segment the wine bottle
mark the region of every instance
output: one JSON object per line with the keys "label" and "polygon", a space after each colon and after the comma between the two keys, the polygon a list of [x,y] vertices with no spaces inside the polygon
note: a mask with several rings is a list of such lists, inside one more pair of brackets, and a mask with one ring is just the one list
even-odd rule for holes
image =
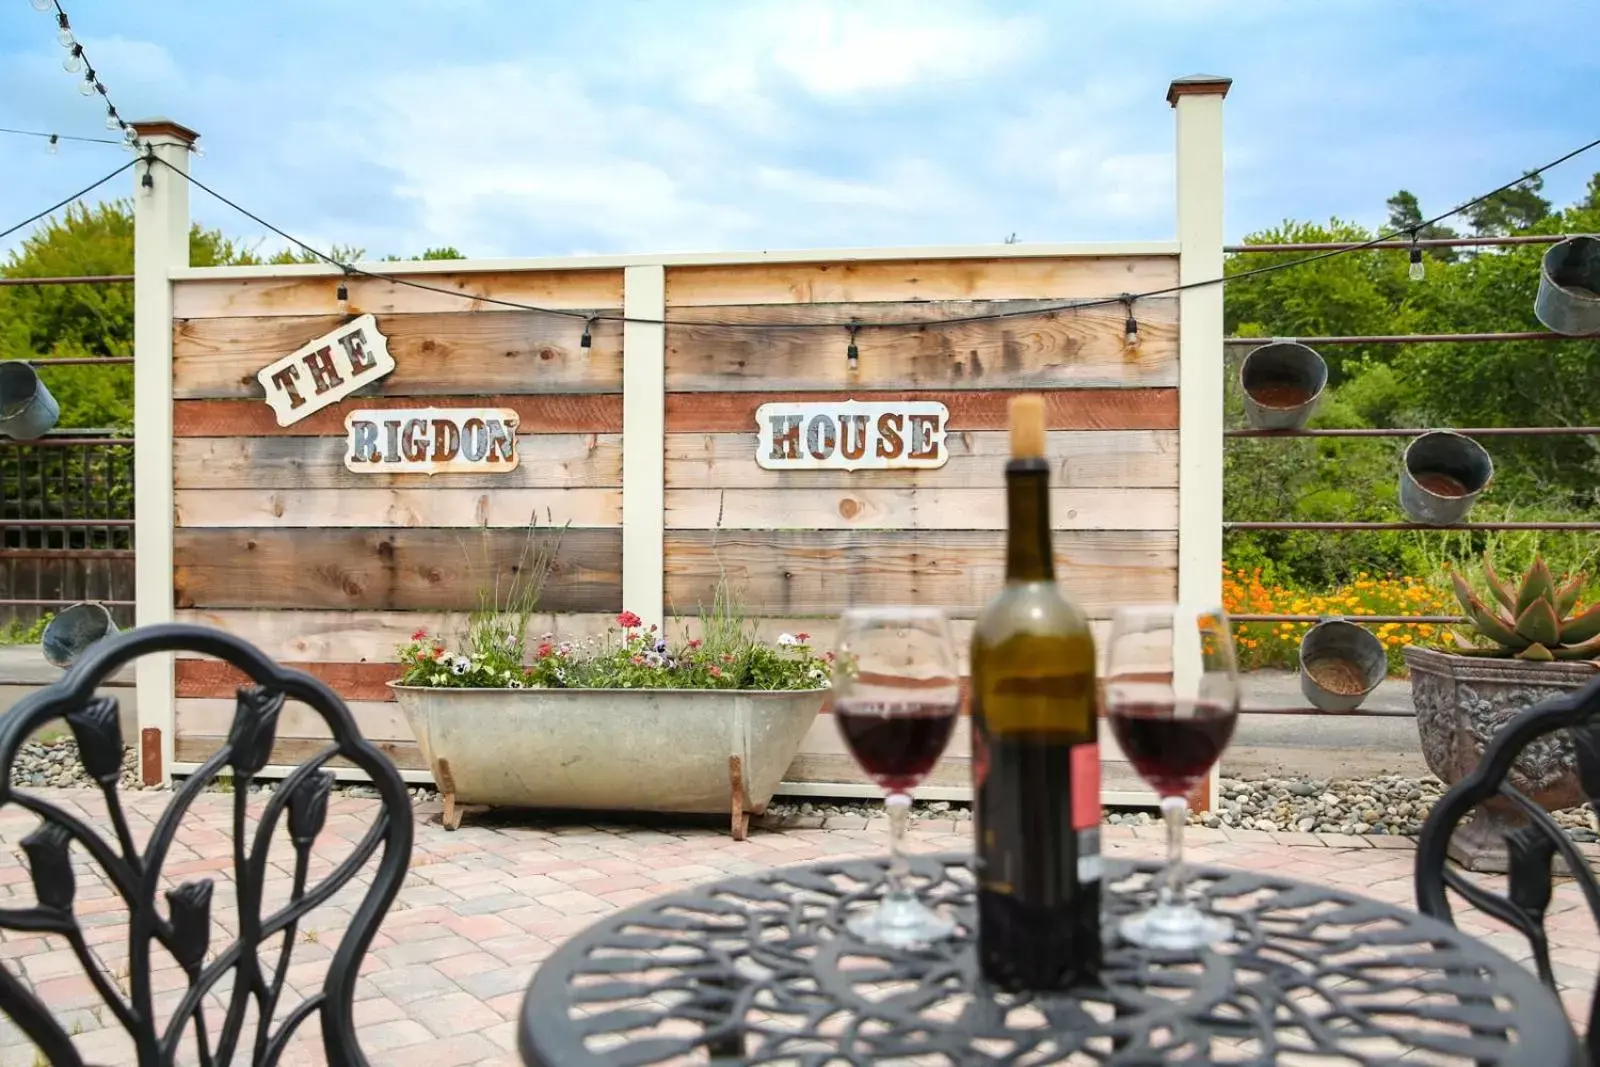
{"label": "wine bottle", "polygon": [[1098,972],[1100,960],[1099,764],[1094,641],[1085,613],[1065,599],[1055,583],[1049,509],[1049,473],[1042,397],[1027,394],[1011,402],[1011,457],[1006,466],[1008,528],[1005,585],[976,621],[971,647],[971,718],[978,915],[977,943],[983,976],[1003,988],[1037,990],[1065,989]]}

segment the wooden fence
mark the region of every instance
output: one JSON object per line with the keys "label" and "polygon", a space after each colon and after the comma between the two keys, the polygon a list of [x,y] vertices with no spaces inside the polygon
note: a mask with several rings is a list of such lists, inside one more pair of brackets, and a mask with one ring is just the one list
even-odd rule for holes
{"label": "wooden fence", "polygon": [[[140,335],[140,621],[169,617],[219,626],[326,680],[350,702],[362,729],[418,780],[428,772],[389,691],[396,647],[418,630],[449,634],[526,553],[529,523],[564,528],[537,629],[577,639],[601,633],[623,608],[691,630],[725,575],[766,636],[805,630],[827,648],[837,614],[848,606],[908,602],[939,605],[956,618],[963,656],[972,618],[1002,581],[1007,400],[1021,390],[1046,394],[1059,580],[1097,621],[1115,604],[1220,589],[1221,301],[1216,288],[1138,300],[1138,344],[1127,343],[1122,304],[973,321],[971,317],[1166,289],[1220,271],[1220,91],[1209,95],[1179,96],[1179,242],[1116,246],[1048,246],[373,265],[430,289],[311,266],[184,268],[142,284],[140,308],[164,311],[171,331]],[[948,408],[948,463],[932,470],[772,471],[756,463],[756,408],[773,401],[936,400]],[[353,473],[345,468],[345,416],[355,408],[502,407],[518,413],[518,468],[506,473]],[[265,401],[256,373],[357,314],[373,314],[397,366],[385,377],[285,428]],[[141,727],[162,730],[162,773],[187,771],[217,748],[229,724],[236,676],[208,661],[181,659],[172,667],[140,666]],[[871,794],[823,715],[788,773],[791,792]],[[318,745],[316,716],[285,713],[275,762],[293,763]],[[928,795],[965,793],[967,738],[961,730]],[[178,232],[175,201],[140,204],[142,231]],[[497,300],[630,318],[596,321],[584,347],[585,319],[509,309]],[[1144,796],[1110,745],[1109,792]],[[847,329],[814,326],[860,320],[858,365],[846,362]],[[145,465],[163,435],[171,439],[171,470]],[[186,167],[179,136],[154,147]],[[875,329],[870,323],[911,320],[930,325]],[[706,324],[769,323],[753,330]]]}

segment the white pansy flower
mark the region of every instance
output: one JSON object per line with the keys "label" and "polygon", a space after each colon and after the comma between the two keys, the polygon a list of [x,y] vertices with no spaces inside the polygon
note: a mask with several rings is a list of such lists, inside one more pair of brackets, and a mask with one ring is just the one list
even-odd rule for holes
{"label": "white pansy flower", "polygon": [[512,678],[508,684],[509,688],[514,689],[520,689],[524,688],[524,684],[520,679]]}
{"label": "white pansy flower", "polygon": [[468,658],[464,656],[456,656],[451,664],[451,669],[454,674],[458,676],[463,675],[470,669],[471,664]]}
{"label": "white pansy flower", "polygon": [[792,634],[788,633],[782,633],[777,638],[776,643],[781,646],[790,646],[800,644],[799,640]]}

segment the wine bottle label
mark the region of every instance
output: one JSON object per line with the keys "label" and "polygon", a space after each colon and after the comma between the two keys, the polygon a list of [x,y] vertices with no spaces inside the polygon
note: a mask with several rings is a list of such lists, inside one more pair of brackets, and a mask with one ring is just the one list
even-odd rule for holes
{"label": "wine bottle label", "polygon": [[1100,781],[1100,755],[1097,743],[1074,745],[1071,752],[1072,828],[1079,831],[1098,826],[1101,820]]}

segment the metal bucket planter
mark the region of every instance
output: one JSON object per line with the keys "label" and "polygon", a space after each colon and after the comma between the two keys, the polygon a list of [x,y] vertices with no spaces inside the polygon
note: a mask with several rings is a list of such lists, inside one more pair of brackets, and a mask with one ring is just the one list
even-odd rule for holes
{"label": "metal bucket planter", "polygon": [[734,838],[744,839],[749,815],[764,812],[824,702],[828,690],[779,691],[572,689],[457,689],[404,686],[390,682],[445,803],[444,823],[448,830],[459,826],[462,804],[536,808],[731,814]]}
{"label": "metal bucket planter", "polygon": [[1299,652],[1301,690],[1305,697],[1320,711],[1341,713],[1355,710],[1387,675],[1387,657],[1381,641],[1364,627],[1337,617],[1320,621],[1303,636]]}
{"label": "metal bucket planter", "polygon": [[119,632],[108,608],[97,602],[85,602],[72,605],[53,617],[43,630],[41,637],[42,650],[47,661],[58,668],[66,669],[92,645]]}
{"label": "metal bucket planter", "polygon": [[59,405],[39,378],[34,368],[26,362],[13,360],[0,362],[0,432],[14,439],[30,440],[40,438],[56,426],[59,416]]}
{"label": "metal bucket planter", "polygon": [[1401,507],[1414,522],[1441,526],[1462,522],[1477,497],[1493,478],[1493,463],[1487,451],[1471,438],[1449,431],[1433,431],[1415,438],[1405,450],[1400,477],[1399,496]]}
{"label": "metal bucket planter", "polygon": [[1553,331],[1572,336],[1600,334],[1600,237],[1578,236],[1566,239],[1548,248],[1542,259],[1540,279],[1535,305],[1535,313],[1540,322]]}
{"label": "metal bucket planter", "polygon": [[1267,344],[1252,350],[1241,363],[1240,379],[1247,419],[1254,429],[1295,430],[1303,428],[1313,413],[1329,379],[1325,360],[1315,350],[1295,342],[1282,341]]}
{"label": "metal bucket planter", "polygon": [[[1402,651],[1410,673],[1420,746],[1428,767],[1448,788],[1478,766],[1487,743],[1511,720],[1527,708],[1584,686],[1596,676],[1596,664],[1585,662],[1533,662],[1465,656],[1411,646]],[[1548,812],[1578,806],[1589,800],[1577,772],[1577,753],[1568,731],[1558,731],[1529,744],[1512,764],[1508,783]],[[1472,870],[1505,872],[1508,861],[1504,834],[1529,824],[1528,816],[1508,798],[1494,796],[1473,813],[1472,820],[1455,831],[1449,850],[1453,859]]]}

